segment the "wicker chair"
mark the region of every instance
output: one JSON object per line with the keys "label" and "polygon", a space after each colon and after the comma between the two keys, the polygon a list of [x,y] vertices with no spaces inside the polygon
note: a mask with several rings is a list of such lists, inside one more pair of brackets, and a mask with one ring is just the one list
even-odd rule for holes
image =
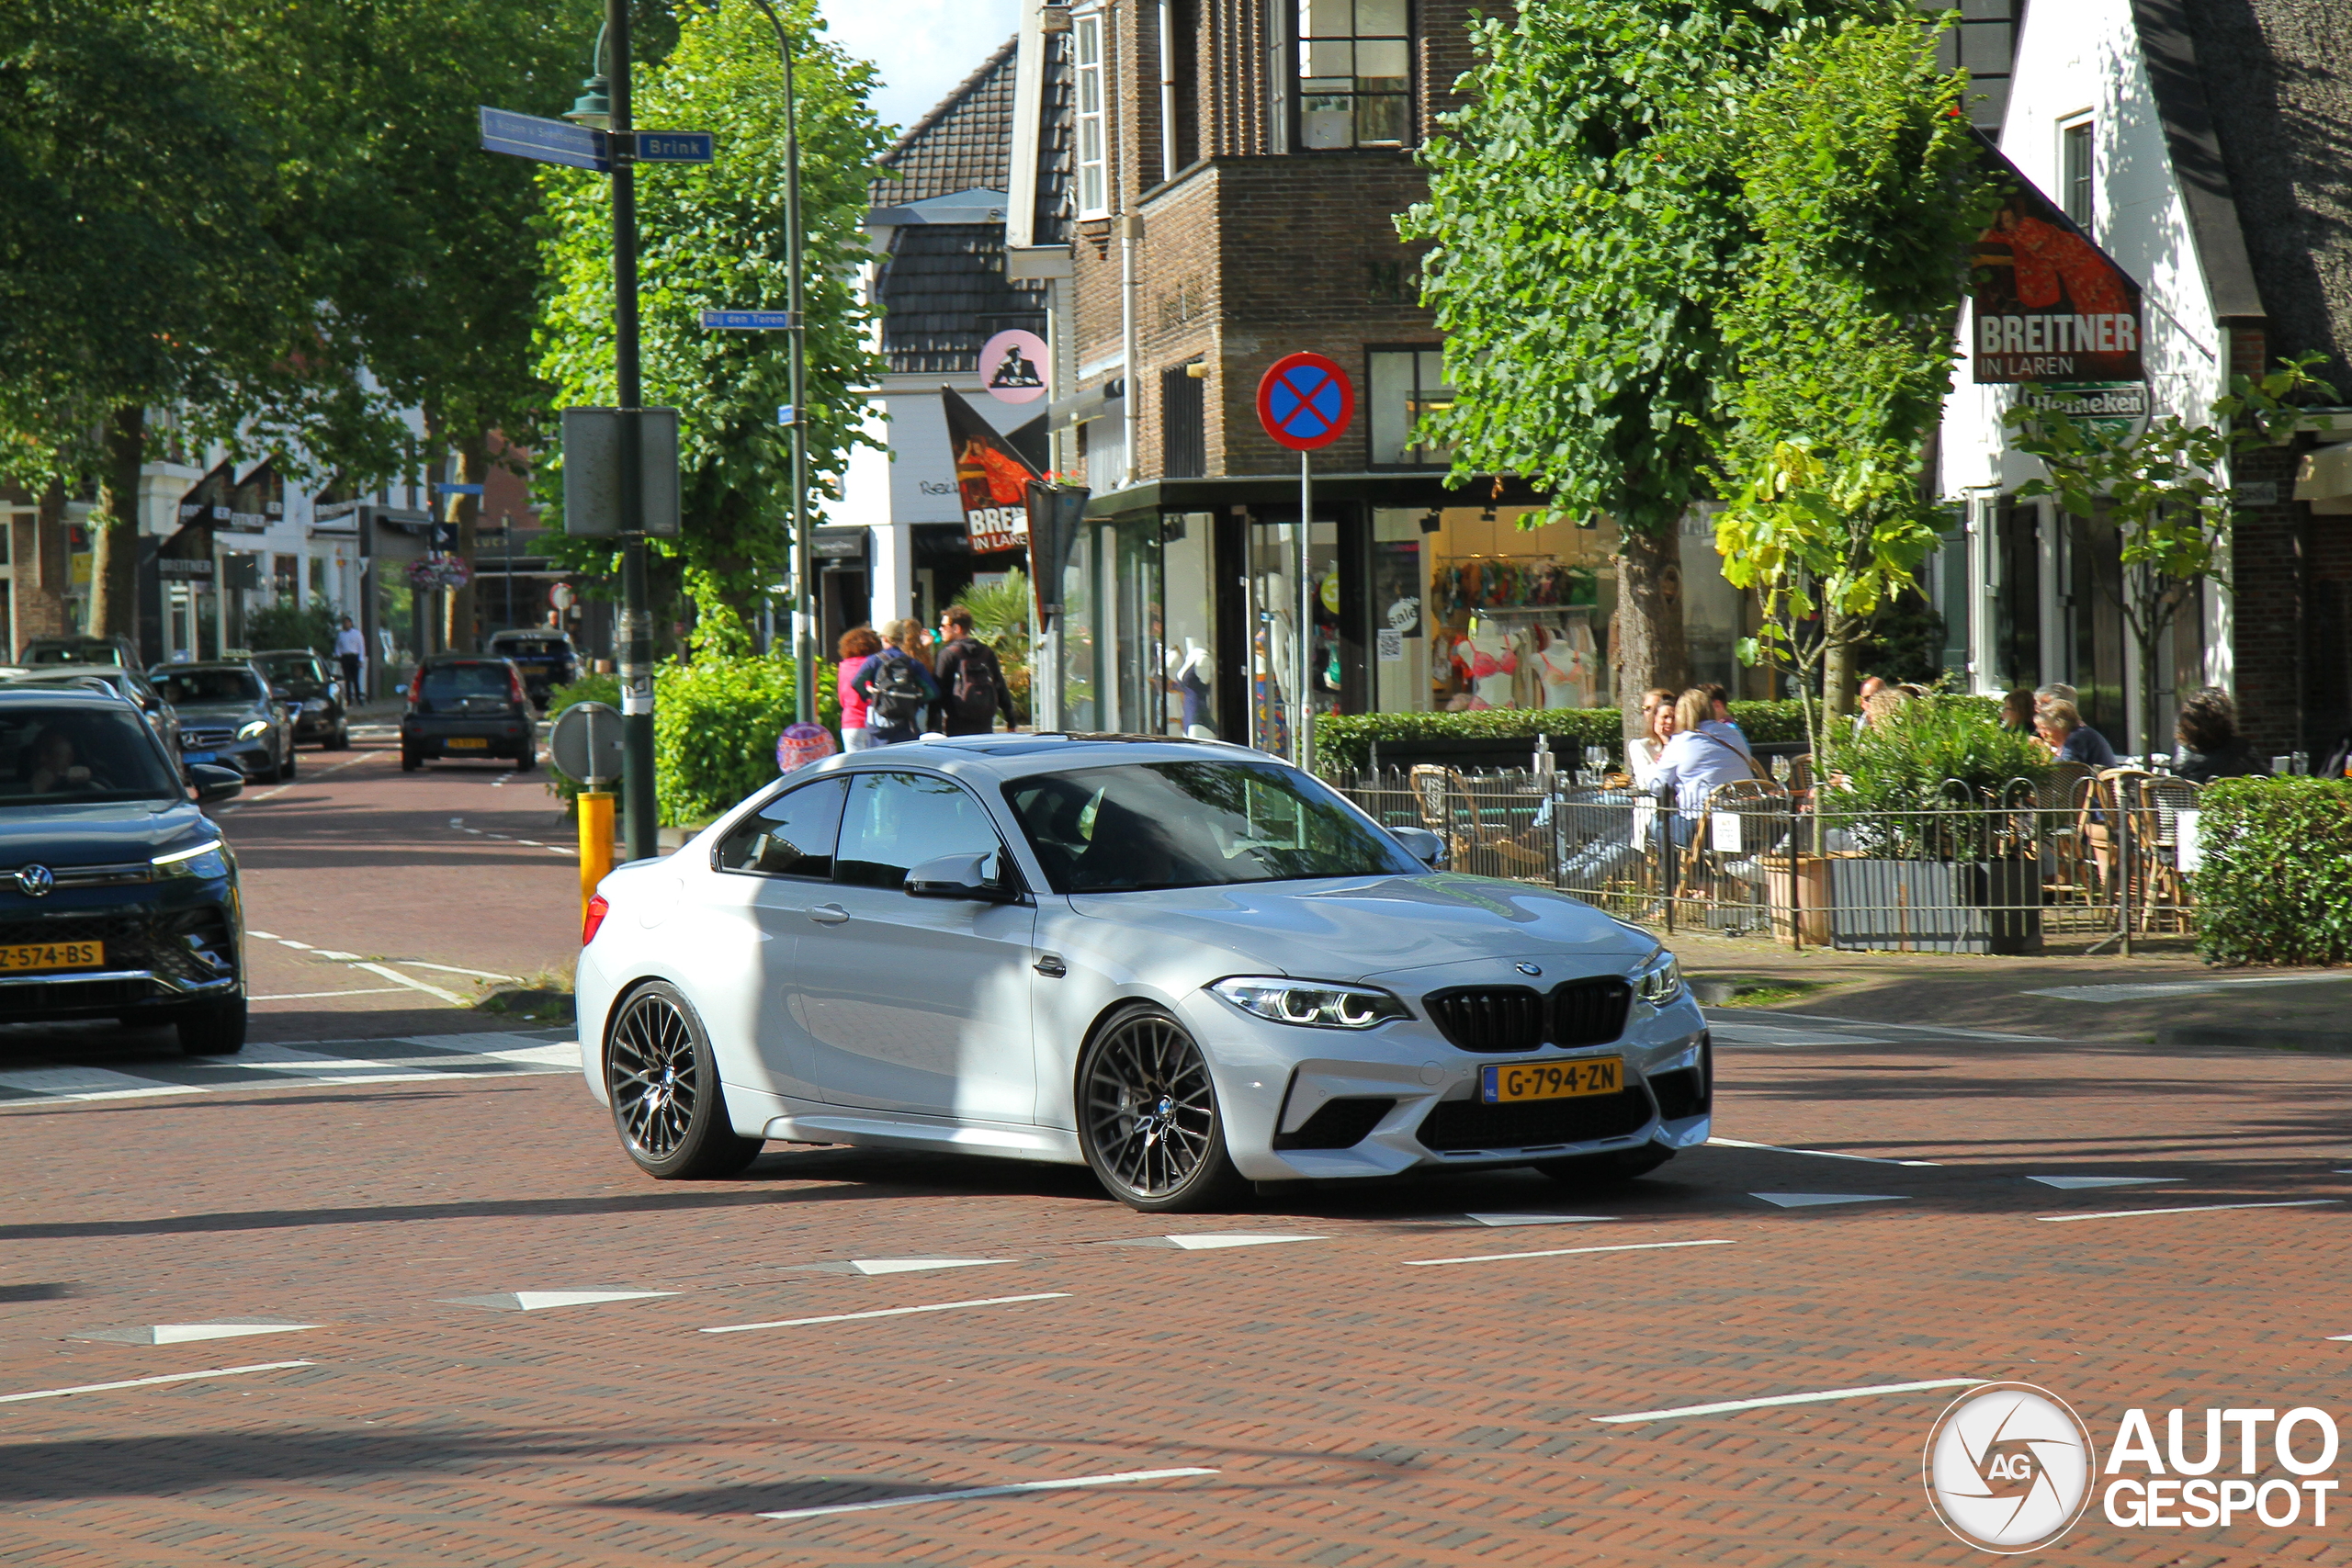
{"label": "wicker chair", "polygon": [[2191,781],[2166,775],[2150,775],[2139,781],[2137,807],[2132,825],[2139,863],[2144,869],[2142,885],[2147,931],[2164,928],[2186,930],[2190,898],[2187,881],[2179,867],[2179,812],[2198,810],[2202,787]]}
{"label": "wicker chair", "polygon": [[[1786,823],[1791,807],[1790,795],[1776,784],[1762,780],[1742,779],[1723,784],[1710,792],[1704,810],[1694,824],[1690,841],[1682,852],[1679,883],[1688,889],[1706,883],[1712,890],[1726,881],[1744,881],[1728,869],[1736,863],[1752,863],[1768,847],[1772,829]],[[1715,849],[1715,820],[1720,817],[1736,818],[1740,823],[1737,849]]]}
{"label": "wicker chair", "polygon": [[2092,870],[2080,827],[2098,771],[2086,763],[2062,760],[2054,764],[2035,790],[2033,804],[2035,834],[2042,845],[2041,861],[2046,891],[2055,898],[2092,901]]}
{"label": "wicker chair", "polygon": [[1433,764],[1419,764],[1410,769],[1409,782],[1423,827],[1447,839],[1454,869],[1511,877],[1546,869],[1550,864],[1549,830],[1531,826],[1514,833],[1508,825],[1490,829],[1477,787],[1460,771]]}
{"label": "wicker chair", "polygon": [[2151,776],[2145,769],[2117,767],[2098,771],[2078,795],[2076,830],[2098,888],[2110,897],[2130,897],[2130,890],[2121,888],[2117,881],[2120,868],[2117,829],[2123,812],[2135,798],[2139,781]]}

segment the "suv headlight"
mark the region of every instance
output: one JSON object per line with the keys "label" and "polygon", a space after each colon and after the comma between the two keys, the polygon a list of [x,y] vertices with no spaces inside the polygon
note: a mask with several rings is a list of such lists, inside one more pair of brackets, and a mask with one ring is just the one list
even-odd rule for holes
{"label": "suv headlight", "polygon": [[254,739],[267,732],[270,727],[268,719],[257,718],[246,722],[236,731],[238,739],[243,740]]}
{"label": "suv headlight", "polygon": [[222,840],[217,839],[194,846],[156,856],[150,862],[156,878],[183,877],[209,880],[226,876],[228,868]]}
{"label": "suv headlight", "polygon": [[316,697],[304,700],[301,704],[301,710],[307,713],[321,713],[326,711],[328,705],[325,699]]}
{"label": "suv headlight", "polygon": [[1669,953],[1661,953],[1634,978],[1634,989],[1640,999],[1656,1008],[1664,1008],[1683,995],[1684,987],[1676,956]]}
{"label": "suv headlight", "polygon": [[1221,979],[1207,988],[1239,1010],[1266,1020],[1302,1026],[1344,1029],[1367,1029],[1390,1020],[1412,1016],[1402,1001],[1389,992],[1367,987],[1274,977],[1242,976]]}

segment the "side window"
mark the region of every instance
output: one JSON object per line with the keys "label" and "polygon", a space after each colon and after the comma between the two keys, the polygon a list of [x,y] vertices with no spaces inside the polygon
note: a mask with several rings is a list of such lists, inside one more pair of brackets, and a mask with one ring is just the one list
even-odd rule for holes
{"label": "side window", "polygon": [[831,877],[835,842],[842,818],[846,782],[835,777],[787,791],[738,825],[718,847],[717,863],[720,870],[821,879]]}
{"label": "side window", "polygon": [[960,853],[987,853],[1001,851],[997,829],[978,800],[952,781],[930,775],[899,773],[863,773],[854,776],[842,827],[835,878],[843,884],[899,889],[910,868],[939,856]]}

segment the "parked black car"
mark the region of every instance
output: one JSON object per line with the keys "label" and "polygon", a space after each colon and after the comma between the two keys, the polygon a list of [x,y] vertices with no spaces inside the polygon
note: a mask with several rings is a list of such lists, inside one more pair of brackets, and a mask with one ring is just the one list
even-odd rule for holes
{"label": "parked black car", "polygon": [[24,666],[84,665],[111,666],[136,669],[139,662],[131,644],[125,638],[80,636],[30,637],[20,651],[18,662]]}
{"label": "parked black car", "polygon": [[107,691],[13,685],[0,688],[0,1019],[27,1021],[113,1016],[131,1024],[174,1022],[185,1051],[198,1055],[232,1054],[243,1047],[247,1019],[241,911],[234,854],[198,805],[230,798],[243,786],[233,770],[198,764],[192,787],[132,705]]}
{"label": "parked black car", "polygon": [[171,756],[177,758],[181,752],[180,723],[176,709],[149,677],[135,669],[104,664],[39,667],[28,674],[12,678],[12,684],[74,687],[91,682],[99,682],[137,705]]}
{"label": "parked black car", "polygon": [[578,677],[578,657],[569,635],[550,628],[502,630],[492,635],[487,650],[489,657],[507,659],[521,671],[531,700],[542,712],[548,706],[552,687],[572,683]]}
{"label": "parked black car", "polygon": [[348,750],[350,742],[345,696],[341,674],[323,659],[307,649],[261,650],[251,657],[292,717],[295,743],[316,743],[330,750]]}
{"label": "parked black car", "polygon": [[525,772],[537,766],[536,717],[522,673],[506,660],[477,656],[451,655],[426,659],[412,678],[401,724],[401,767],[415,772],[426,760],[511,758]]}
{"label": "parked black car", "polygon": [[262,671],[243,660],[160,666],[159,686],[179,712],[183,762],[189,764],[212,763],[233,768],[247,781],[268,782],[295,777],[297,767],[292,722],[285,705],[277,699]]}

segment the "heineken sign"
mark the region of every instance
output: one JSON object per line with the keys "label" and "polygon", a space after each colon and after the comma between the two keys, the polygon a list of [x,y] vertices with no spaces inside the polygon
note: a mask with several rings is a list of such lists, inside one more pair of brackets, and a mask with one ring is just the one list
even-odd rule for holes
{"label": "heineken sign", "polygon": [[2023,401],[2039,411],[2066,414],[2080,423],[2106,429],[2120,436],[2135,435],[2144,429],[2149,412],[2149,395],[2143,382],[2112,382],[2109,383],[2053,383],[2042,385],[2024,396]]}
{"label": "heineken sign", "polygon": [[2143,382],[2143,292],[2140,286],[1987,141],[1981,152],[2010,191],[1976,245],[1971,334],[1973,378],[1977,383]]}

